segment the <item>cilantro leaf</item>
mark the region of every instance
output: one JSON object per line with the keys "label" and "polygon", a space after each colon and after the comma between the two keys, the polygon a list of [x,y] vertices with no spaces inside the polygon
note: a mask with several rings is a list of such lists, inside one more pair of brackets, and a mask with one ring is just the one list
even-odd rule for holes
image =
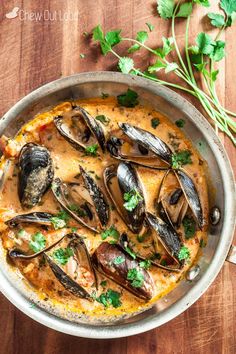
{"label": "cilantro leaf", "polygon": [[196,224],[193,218],[188,216],[185,216],[182,222],[184,228],[185,238],[185,239],[189,239],[193,237],[195,235],[196,229]]}
{"label": "cilantro leaf", "polygon": [[198,46],[199,52],[203,54],[208,55],[212,53],[214,49],[214,45],[215,43],[209,35],[203,32],[199,33],[196,39],[196,42]]}
{"label": "cilantro leaf", "polygon": [[121,30],[112,30],[114,31],[107,32],[105,36],[105,39],[108,44],[112,47],[117,44],[120,43],[121,39],[120,32],[121,34]]}
{"label": "cilantro leaf", "polygon": [[173,45],[173,38],[171,37],[167,38],[163,37],[162,36],[163,46],[164,47],[155,49],[156,54],[162,58],[163,58],[169,54],[173,49],[174,48]]}
{"label": "cilantro leaf", "polygon": [[30,243],[29,241],[29,246],[35,253],[39,252],[45,248],[46,244],[46,240],[44,236],[41,232],[36,232],[32,237]]}
{"label": "cilantro leaf", "polygon": [[213,49],[212,54],[211,52],[209,56],[213,61],[217,62],[221,60],[225,57],[225,42],[220,40],[219,40],[217,41],[216,41],[214,46]]}
{"label": "cilantro leaf", "polygon": [[207,15],[210,20],[211,18],[211,22],[212,26],[219,28],[223,27],[225,23],[225,19],[223,15],[214,13],[208,13],[208,15]]}
{"label": "cilantro leaf", "polygon": [[150,32],[152,32],[154,29],[154,25],[152,25],[152,24],[147,22],[146,24]]}
{"label": "cilantro leaf", "polygon": [[122,57],[119,59],[118,66],[121,71],[122,72],[126,74],[130,73],[130,72],[133,68],[134,66],[134,62],[132,58],[126,57]]}
{"label": "cilantro leaf", "polygon": [[123,205],[125,209],[129,211],[133,211],[137,206],[141,200],[143,200],[142,196],[140,195],[138,191],[134,190],[129,191],[131,192],[124,193],[124,196],[123,196],[125,203]]}
{"label": "cilantro leaf", "polygon": [[184,121],[186,120],[180,119],[175,122],[175,123],[177,127],[182,128],[183,128],[186,122]]}
{"label": "cilantro leaf", "polygon": [[179,67],[177,63],[173,62],[172,63],[168,63],[165,69],[165,73],[168,73],[174,71]]}
{"label": "cilantro leaf", "polygon": [[102,240],[108,239],[107,238],[107,237],[111,237],[117,240],[119,239],[120,234],[118,230],[113,226],[110,227],[110,228],[102,232],[101,235]]}
{"label": "cilantro leaf", "polygon": [[157,118],[152,118],[151,120],[151,124],[152,128],[156,129],[159,124],[160,124],[160,120]]}
{"label": "cilantro leaf", "polygon": [[147,259],[146,260],[140,261],[139,264],[140,267],[145,269],[149,269],[151,265],[151,261]]}
{"label": "cilantro leaf", "polygon": [[184,150],[177,152],[172,155],[172,167],[175,169],[177,169],[184,165],[188,164],[192,164],[191,156],[191,152],[188,150]]}
{"label": "cilantro leaf", "polygon": [[236,1],[234,0],[221,0],[220,3],[221,10],[222,8],[228,16],[232,15],[236,10]]}
{"label": "cilantro leaf", "polygon": [[166,19],[167,19],[171,18],[173,14],[174,8],[175,5],[174,0],[158,0],[158,4],[157,9],[159,14],[161,18]]}
{"label": "cilantro leaf", "polygon": [[181,4],[178,12],[177,13],[176,17],[180,17],[187,18],[192,12],[193,7],[191,2],[189,2]]}
{"label": "cilantro leaf", "polygon": [[98,144],[92,144],[94,145],[87,146],[85,149],[85,154],[89,156],[93,156],[96,157],[97,155]]}
{"label": "cilantro leaf", "polygon": [[66,265],[70,257],[73,256],[74,253],[72,249],[68,247],[66,248],[60,248],[54,251],[52,255],[55,261],[60,264],[62,265]]}
{"label": "cilantro leaf", "polygon": [[178,254],[178,258],[180,261],[183,260],[188,260],[190,257],[190,251],[186,246],[182,246]]}
{"label": "cilantro leaf", "polygon": [[52,217],[50,220],[52,223],[55,230],[61,229],[62,228],[66,226],[66,224],[65,220],[64,220],[60,218],[55,216],[56,217]]}
{"label": "cilantro leaf", "polygon": [[109,305],[111,305],[115,308],[120,307],[122,303],[121,302],[120,300],[121,294],[111,289],[108,289],[106,293],[102,293],[99,297],[96,298],[96,301],[104,305],[104,307],[109,307]]}
{"label": "cilantro leaf", "polygon": [[108,32],[107,31],[105,37],[100,24],[93,29],[93,38],[95,41],[99,41],[100,43],[102,54],[105,55],[110,51],[113,46],[117,44],[121,41],[121,37],[120,34],[121,30],[116,30]]}
{"label": "cilantro leaf", "polygon": [[118,265],[119,265],[125,262],[125,258],[122,256],[117,256],[112,262],[113,264]]}
{"label": "cilantro leaf", "polygon": [[209,0],[193,0],[193,2],[201,5],[205,7],[210,7],[210,5]]}
{"label": "cilantro leaf", "polygon": [[97,120],[101,122],[102,124],[107,125],[109,124],[110,120],[111,119],[104,115],[98,115],[94,118]]}
{"label": "cilantro leaf", "polygon": [[[138,32],[137,33],[136,40],[141,43],[144,44],[145,42],[148,38],[148,33],[145,31],[140,31]],[[137,43],[135,43],[135,44],[131,46],[128,50],[129,53],[132,53],[140,49],[140,45]]]}
{"label": "cilantro leaf", "polygon": [[127,246],[123,248],[125,249],[125,251],[134,259],[136,259],[136,254]]}
{"label": "cilantro leaf", "polygon": [[142,287],[144,282],[144,277],[143,273],[136,269],[137,268],[131,268],[133,269],[129,269],[127,275],[127,280],[130,280],[133,287],[138,288]]}
{"label": "cilantro leaf", "polygon": [[157,72],[162,69],[165,68],[166,68],[167,64],[162,62],[162,61],[158,59],[154,64],[148,67],[148,72],[150,73]]}
{"label": "cilantro leaf", "polygon": [[138,99],[138,94],[134,91],[128,88],[126,93],[121,94],[117,96],[117,99],[118,103],[122,106],[129,107],[134,107],[139,104]]}
{"label": "cilantro leaf", "polygon": [[92,34],[93,32],[93,39],[96,41],[100,41],[104,40],[104,36],[103,32],[101,28],[101,25],[99,25],[94,28]]}

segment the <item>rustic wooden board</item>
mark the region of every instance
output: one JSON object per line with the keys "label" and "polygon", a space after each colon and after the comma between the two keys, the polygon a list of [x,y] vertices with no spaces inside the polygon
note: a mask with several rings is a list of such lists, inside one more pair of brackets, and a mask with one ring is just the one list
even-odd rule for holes
{"label": "rustic wooden board", "polygon": [[[145,21],[155,24],[155,30],[150,36],[150,44],[156,45],[160,44],[162,35],[170,35],[169,24],[157,17],[155,1],[149,0],[100,0],[96,2],[92,0],[17,0],[1,0],[0,5],[0,84],[1,102],[0,115],[7,111],[12,105],[29,92],[45,83],[63,76],[83,71],[114,70],[117,61],[111,56],[100,58],[98,49],[83,34],[84,30],[90,32],[93,27],[100,23],[108,29],[115,28],[123,28],[126,35],[134,35],[136,31],[145,28]],[[28,318],[7,301],[4,297],[0,296],[0,354],[74,353],[99,354],[107,353],[118,354],[170,353],[193,354],[232,354],[236,352],[236,327],[235,323],[236,313],[236,267],[226,263],[214,283],[201,299],[183,314],[169,323],[155,330],[128,338],[112,340],[91,340],[76,338],[55,332],[40,325]],[[236,25],[225,34],[227,45],[227,58],[220,65],[220,78],[218,87],[221,101],[230,109],[236,111],[236,92],[235,88],[236,76],[235,64],[236,52],[235,38],[236,34]],[[63,17],[65,13],[78,13],[78,18],[72,21],[50,20],[30,20],[26,14],[32,12],[42,13],[46,10]],[[202,8],[195,11],[192,19],[190,40],[193,41],[197,33],[202,30],[212,31],[206,20],[202,18],[205,12]],[[229,140],[222,138],[231,160],[232,166],[236,169],[235,150]],[[21,18],[8,19],[4,16],[17,5],[24,13],[21,12]],[[184,22],[180,19],[177,31],[178,39],[182,42],[184,34]],[[150,59],[141,52],[137,54],[136,59],[140,65]],[[212,0],[212,10],[216,9],[218,1]],[[87,56],[83,59],[79,57],[81,53]],[[192,98],[186,97],[198,106]]]}

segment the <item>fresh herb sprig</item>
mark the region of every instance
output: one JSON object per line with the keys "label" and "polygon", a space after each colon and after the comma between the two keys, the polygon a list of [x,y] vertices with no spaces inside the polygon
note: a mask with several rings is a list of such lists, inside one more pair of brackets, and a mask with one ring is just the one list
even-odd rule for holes
{"label": "fresh herb sprig", "polygon": [[[219,39],[222,33],[226,28],[231,26],[236,18],[236,1],[228,0],[220,0],[219,4],[222,13],[209,13],[208,15],[211,25],[220,29],[215,39],[203,32],[198,34],[194,45],[190,46],[189,41],[189,34],[190,20],[194,4],[201,5],[207,7],[211,6],[209,0],[193,0],[183,3],[179,1],[176,4],[174,0],[158,0],[157,10],[161,18],[166,20],[171,19],[171,24],[172,36],[169,38],[162,37],[163,45],[159,48],[153,49],[146,45],[149,35],[147,31],[139,31],[136,36],[135,39],[121,36],[121,30],[108,31],[105,35],[100,25],[94,28],[93,33],[93,40],[99,41],[103,55],[110,53],[117,57],[119,70],[123,72],[144,77],[164,85],[179,89],[192,95],[198,99],[215,126],[216,132],[219,129],[228,135],[235,145],[236,123],[232,117],[236,117],[236,113],[229,111],[222,106],[217,95],[216,88],[216,83],[219,71],[214,68],[215,63],[223,59],[225,55],[225,42]],[[134,61],[131,57],[119,55],[113,47],[122,42],[128,42],[132,44],[128,51],[129,54],[137,51],[143,48],[149,52],[156,59],[155,63],[151,65],[145,70],[141,70],[135,67]],[[176,18],[186,18],[185,47],[185,55],[183,58],[179,48],[175,32]],[[158,78],[158,72],[163,69],[166,74],[173,72],[184,82],[184,86]],[[195,76],[196,72],[202,75],[205,86],[205,92],[199,85]],[[177,55],[177,61],[173,62],[168,58],[168,54],[175,51]]]}

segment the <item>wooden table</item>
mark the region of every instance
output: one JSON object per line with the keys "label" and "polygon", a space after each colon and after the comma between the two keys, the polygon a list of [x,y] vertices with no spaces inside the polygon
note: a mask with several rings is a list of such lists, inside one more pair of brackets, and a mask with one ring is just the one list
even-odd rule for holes
{"label": "wooden table", "polygon": [[[116,61],[113,56],[101,57],[98,50],[91,41],[83,36],[84,31],[90,32],[94,26],[100,23],[107,29],[123,28],[125,33],[132,36],[140,29],[145,29],[145,22],[152,22],[155,26],[155,30],[150,36],[150,44],[160,45],[162,35],[170,35],[169,23],[157,18],[155,1],[149,0],[97,0],[40,0],[2,0],[0,4],[0,67],[1,115],[22,97],[39,86],[63,76],[84,71],[113,70],[116,66]],[[76,338],[48,329],[28,318],[7,301],[4,297],[0,295],[0,354],[75,353],[97,354],[101,353],[124,354],[122,353],[136,354],[153,353],[218,354],[223,353],[232,354],[236,352],[236,267],[226,263],[211,288],[190,309],[169,323],[157,329],[133,337],[113,340],[92,340]],[[236,25],[225,34],[227,45],[227,57],[220,65],[219,93],[221,101],[230,109],[236,111],[236,65],[236,47],[235,43]],[[202,18],[206,11],[202,8],[194,9],[194,16],[192,20],[190,39],[193,43],[196,34],[202,30],[212,31],[210,25]],[[235,150],[229,140],[222,137],[234,168],[236,168]],[[9,19],[4,16],[17,5],[22,10],[15,19]],[[179,40],[183,42],[184,30],[184,23],[181,19],[178,24],[177,35]],[[44,14],[44,19],[29,18],[31,12]],[[66,13],[77,17],[72,21],[61,20]],[[149,59],[140,53],[136,58],[140,64]],[[52,15],[57,13],[57,19],[48,21],[48,10]],[[218,1],[212,0],[212,10],[216,10]],[[191,101],[198,106],[197,102],[187,96]],[[81,58],[79,54],[85,54],[85,58]]]}

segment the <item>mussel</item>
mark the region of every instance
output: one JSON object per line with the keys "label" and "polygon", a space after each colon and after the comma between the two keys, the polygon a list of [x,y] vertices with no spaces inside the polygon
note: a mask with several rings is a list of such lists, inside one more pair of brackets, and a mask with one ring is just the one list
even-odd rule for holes
{"label": "mussel", "polygon": [[10,219],[5,222],[9,227],[15,227],[23,223],[32,224],[30,223],[37,224],[51,226],[51,219],[53,216],[54,215],[49,213],[43,212],[33,212],[31,213],[30,213],[18,215]]}
{"label": "mussel", "polygon": [[178,258],[180,250],[182,246],[182,243],[178,234],[173,227],[169,224],[165,222],[160,218],[154,215],[149,212],[146,213],[146,218],[150,226],[155,232],[155,236],[161,243],[169,255],[179,264],[180,264],[180,262]]}
{"label": "mussel", "polygon": [[56,248],[45,253],[45,257],[51,269],[58,280],[65,288],[67,290],[76,296],[87,299],[91,299],[91,295],[93,291],[97,286],[97,280],[95,272],[92,265],[88,251],[82,237],[75,233],[71,233],[66,235],[60,243],[58,243]]}
{"label": "mussel", "polygon": [[131,125],[127,123],[120,123],[119,126],[121,130],[122,134],[118,134],[121,132],[114,131],[111,135],[107,142],[107,148],[111,155],[116,159],[134,163],[145,167],[149,167],[155,169],[168,169],[171,164],[172,152],[168,145],[158,137],[147,131],[137,127]]}
{"label": "mussel", "polygon": [[107,167],[104,171],[104,182],[109,195],[113,202],[118,212],[123,220],[133,233],[140,233],[144,223],[145,213],[145,202],[142,187],[137,173],[134,167],[129,163],[122,162],[118,165],[111,165]]}
{"label": "mussel", "polygon": [[145,300],[149,300],[153,297],[154,293],[154,284],[152,279],[148,272],[143,268],[141,268],[137,260],[134,259],[122,249],[119,245],[111,244],[107,242],[103,242],[94,252],[92,258],[93,263],[97,270],[124,288],[138,297]]}
{"label": "mussel", "polygon": [[160,217],[166,222],[171,224],[174,229],[175,226],[179,227],[186,213],[188,208],[188,204],[184,194],[181,188],[177,187],[172,188],[172,183],[168,183],[168,176],[170,176],[170,169],[164,176],[161,183],[159,190],[159,194],[157,200],[157,210]]}
{"label": "mussel", "polygon": [[200,229],[204,226],[204,221],[202,208],[199,196],[197,190],[193,181],[189,175],[184,171],[181,169],[177,169],[179,170],[174,170],[176,176],[178,180],[187,202]]}
{"label": "mussel", "polygon": [[19,157],[19,169],[18,192],[19,198],[21,203],[23,207],[27,208],[31,208],[38,204],[45,193],[50,186],[52,182],[54,174],[52,159],[49,152],[45,147],[38,145],[34,143],[28,143],[22,147]]}
{"label": "mussel", "polygon": [[63,116],[60,115],[54,118],[54,122],[56,127],[58,131],[75,149],[85,151],[87,147],[98,143],[104,153],[105,149],[105,136],[102,128],[98,121],[97,121],[83,108],[77,105],[68,115],[68,113]]}
{"label": "mussel", "polygon": [[91,230],[95,232],[99,232],[107,225],[109,218],[109,206],[107,202],[104,194],[93,178],[80,166],[80,171],[81,181],[77,183],[67,183],[63,182],[58,178],[55,179],[52,185],[52,190],[55,197],[61,206],[78,222]]}

